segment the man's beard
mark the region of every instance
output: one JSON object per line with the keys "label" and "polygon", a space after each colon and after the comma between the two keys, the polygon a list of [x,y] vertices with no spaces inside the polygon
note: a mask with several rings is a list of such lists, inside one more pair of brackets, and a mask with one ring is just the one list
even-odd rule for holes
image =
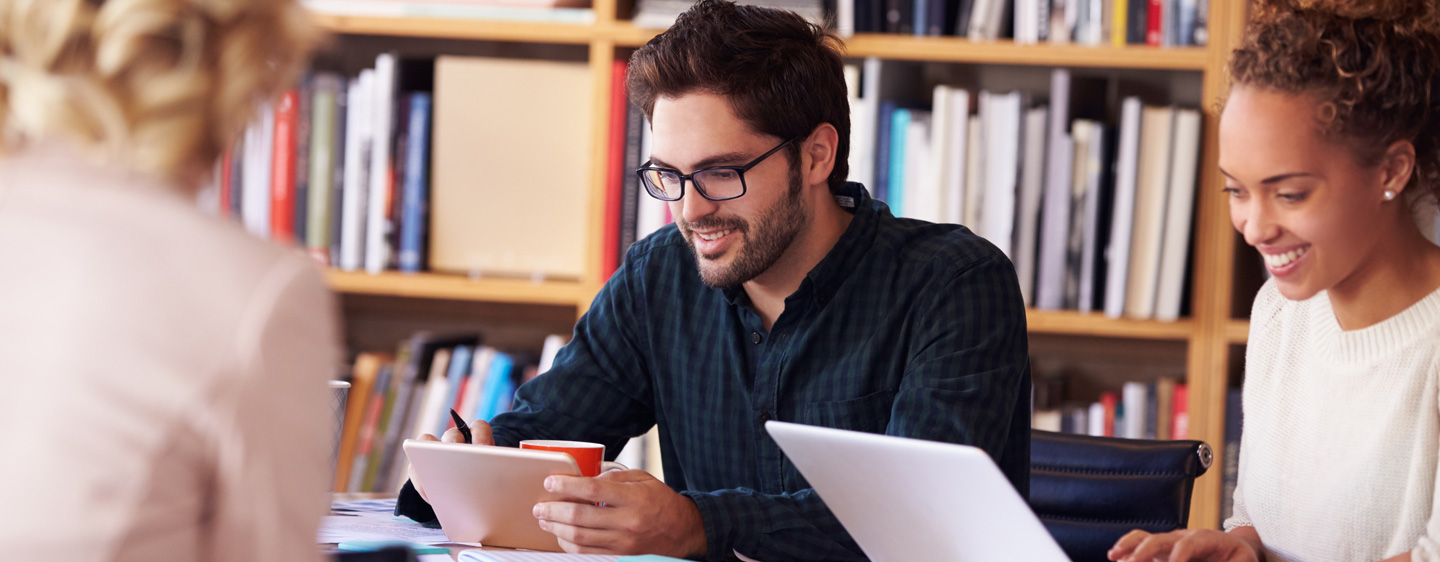
{"label": "man's beard", "polygon": [[[677,216],[678,225],[695,254],[696,264],[702,280],[708,286],[723,289],[735,287],[751,280],[768,270],[786,251],[800,232],[808,226],[809,216],[802,201],[803,181],[798,166],[791,166],[788,194],[759,217],[753,229],[749,221],[736,218],[723,219],[710,216],[692,224]],[[723,266],[711,261],[707,269],[707,261],[714,260],[724,254],[701,256],[695,248],[693,230],[697,228],[710,231],[734,229],[741,237],[739,249],[726,249],[731,252],[739,252],[731,265]]]}

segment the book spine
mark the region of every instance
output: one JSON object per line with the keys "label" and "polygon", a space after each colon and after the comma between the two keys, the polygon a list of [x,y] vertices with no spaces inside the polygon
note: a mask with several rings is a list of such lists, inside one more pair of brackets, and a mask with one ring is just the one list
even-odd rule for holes
{"label": "book spine", "polygon": [[301,78],[297,93],[297,112],[296,127],[294,131],[295,147],[293,166],[294,202],[291,219],[293,224],[293,236],[297,246],[304,247],[308,246],[308,231],[310,195],[310,173],[313,109],[313,76],[308,75]]}
{"label": "book spine", "polygon": [[336,162],[336,120],[338,104],[339,80],[338,76],[321,76],[316,78],[313,92],[309,167],[306,171],[310,187],[306,226],[306,246],[314,260],[321,265],[329,265],[332,228],[331,221],[334,208],[332,204],[334,170]]}
{"label": "book spine", "polygon": [[626,118],[626,129],[624,166],[621,171],[623,175],[623,195],[620,220],[619,253],[622,259],[630,247],[637,239],[639,215],[639,206],[642,200],[650,198],[640,184],[637,176],[633,171],[643,163],[641,148],[642,129],[645,125],[643,113],[634,107],[629,107]]}
{"label": "book spine", "polygon": [[351,82],[347,112],[347,119],[344,191],[342,211],[342,227],[340,268],[347,271],[355,271],[363,266],[365,253],[368,197],[371,142],[371,122],[370,107],[373,95],[373,70],[363,70],[358,79]]}
{"label": "book spine", "polygon": [[408,123],[405,175],[403,197],[404,204],[399,249],[399,270],[407,272],[417,272],[423,269],[424,263],[428,210],[428,169],[430,142],[430,126],[432,111],[432,96],[427,93],[414,93],[409,96],[410,107]]}
{"label": "book spine", "polygon": [[1233,515],[1233,500],[1238,481],[1238,472],[1243,422],[1243,402],[1241,389],[1233,388],[1227,391],[1225,407],[1225,429],[1222,455],[1222,484],[1220,518],[1218,524],[1223,527],[1224,521]]}
{"label": "book spine", "polygon": [[1171,433],[1170,438],[1174,440],[1184,440],[1189,438],[1188,384],[1183,383],[1177,383],[1174,388],[1172,403],[1172,414]]}
{"label": "book spine", "polygon": [[292,90],[282,95],[275,108],[274,121],[274,134],[271,185],[271,205],[270,214],[271,238],[279,242],[289,244],[295,241],[294,225],[296,130],[298,126],[298,91]]}
{"label": "book spine", "polygon": [[333,140],[334,162],[329,183],[331,191],[330,201],[329,266],[338,267],[340,263],[343,227],[342,220],[343,214],[348,140],[348,121],[350,100],[348,82],[340,78],[335,97],[335,115]]}
{"label": "book spine", "polygon": [[384,270],[389,260],[388,233],[386,229],[391,203],[392,164],[391,159],[394,137],[394,113],[396,78],[396,55],[389,53],[378,55],[376,61],[369,118],[372,125],[370,138],[368,192],[364,249],[364,267],[367,272],[378,273]]}
{"label": "book spine", "polygon": [[1146,41],[1149,7],[1151,0],[1127,0],[1126,33],[1127,43],[1133,45],[1145,45]]}
{"label": "book spine", "polygon": [[625,81],[628,64],[625,60],[616,60],[612,66],[612,81],[609,129],[609,144],[606,165],[607,171],[606,180],[601,269],[601,277],[607,279],[616,271],[620,261],[620,233],[625,170],[625,143],[627,124],[626,115],[627,105]]}
{"label": "book spine", "polygon": [[1165,0],[1149,0],[1145,28],[1145,44],[1154,47],[1159,47],[1163,45],[1164,5]]}

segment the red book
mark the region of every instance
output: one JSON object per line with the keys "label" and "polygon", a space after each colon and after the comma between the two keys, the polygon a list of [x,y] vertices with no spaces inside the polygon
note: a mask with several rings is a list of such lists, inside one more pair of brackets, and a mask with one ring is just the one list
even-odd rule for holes
{"label": "red book", "polygon": [[601,271],[601,277],[607,279],[618,269],[620,258],[620,222],[623,179],[627,170],[623,170],[626,132],[626,114],[628,106],[625,83],[628,64],[626,60],[616,60],[613,65],[612,92],[609,136],[609,150],[606,163],[607,174]]}
{"label": "red book", "polygon": [[1162,45],[1163,33],[1162,28],[1164,19],[1164,0],[1149,0],[1149,8],[1147,12],[1146,31],[1146,45],[1158,47]]}
{"label": "red book", "polygon": [[219,201],[218,205],[221,216],[230,217],[231,213],[233,193],[233,180],[234,147],[232,143],[224,152],[221,161],[219,182],[220,186]]}
{"label": "red book", "polygon": [[290,90],[281,97],[275,108],[275,129],[271,187],[271,238],[282,243],[295,243],[294,225],[295,201],[295,171],[296,131],[298,127],[298,91]]}
{"label": "red book", "polygon": [[1100,402],[1104,410],[1104,428],[1103,432],[1104,436],[1111,437],[1115,437],[1115,425],[1118,396],[1116,392],[1103,392],[1100,396]]}
{"label": "red book", "polygon": [[1174,391],[1172,407],[1173,411],[1172,434],[1170,438],[1174,440],[1179,440],[1188,439],[1188,427],[1189,423],[1188,408],[1188,389],[1186,384],[1181,383],[1176,385]]}

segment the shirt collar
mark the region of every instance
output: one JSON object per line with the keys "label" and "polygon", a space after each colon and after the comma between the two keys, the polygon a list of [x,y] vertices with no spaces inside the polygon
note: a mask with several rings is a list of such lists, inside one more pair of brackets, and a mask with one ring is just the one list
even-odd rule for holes
{"label": "shirt collar", "polygon": [[[810,296],[817,307],[822,307],[829,302],[838,288],[873,244],[877,228],[879,210],[865,187],[857,182],[848,182],[833,195],[841,208],[855,215],[841,237],[822,260],[807,275],[796,292],[786,299],[787,303]],[[741,285],[722,290],[728,303],[748,306],[749,300]]]}

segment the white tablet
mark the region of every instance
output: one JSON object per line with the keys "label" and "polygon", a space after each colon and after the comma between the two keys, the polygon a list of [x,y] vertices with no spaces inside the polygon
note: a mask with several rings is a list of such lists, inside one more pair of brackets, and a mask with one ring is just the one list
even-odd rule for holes
{"label": "white tablet", "polygon": [[559,498],[543,489],[543,479],[552,474],[581,475],[576,462],[566,453],[469,444],[406,440],[402,447],[424,486],[427,498],[450,541],[537,550],[561,551],[556,537],[540,528],[532,513],[534,504]]}

